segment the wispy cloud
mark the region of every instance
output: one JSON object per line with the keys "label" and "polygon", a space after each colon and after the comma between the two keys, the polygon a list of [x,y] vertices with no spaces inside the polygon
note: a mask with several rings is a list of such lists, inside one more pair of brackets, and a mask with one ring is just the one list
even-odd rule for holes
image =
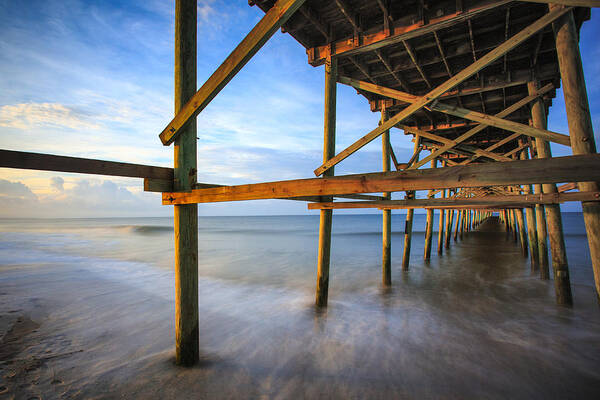
{"label": "wispy cloud", "polygon": [[23,103],[25,104],[8,105],[0,107],[0,126],[22,129],[27,129],[50,126],[67,128],[72,129],[97,129],[101,126],[92,120],[89,114],[75,108],[56,103]]}

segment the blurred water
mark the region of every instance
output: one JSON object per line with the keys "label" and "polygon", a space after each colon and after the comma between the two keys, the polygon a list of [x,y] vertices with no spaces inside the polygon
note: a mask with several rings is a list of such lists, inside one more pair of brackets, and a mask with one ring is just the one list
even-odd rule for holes
{"label": "blurred water", "polygon": [[[202,351],[230,361],[225,364],[216,362],[212,368],[231,377],[233,386],[245,387],[247,375],[270,396],[288,397],[389,398],[399,397],[500,398],[567,398],[569,394],[589,396],[600,392],[600,315],[593,293],[593,277],[581,213],[564,213],[563,218],[576,307],[570,309],[554,305],[552,282],[543,282],[530,272],[529,262],[498,224],[467,235],[438,257],[435,236],[431,261],[423,262],[425,215],[415,214],[410,271],[401,272],[404,215],[392,215],[392,289],[381,288],[381,215],[340,215],[334,216],[330,286],[330,306],[326,313],[317,313],[312,306],[316,276],[318,216],[202,217],[199,221],[199,251],[201,342]],[[173,321],[173,238],[171,218],[120,218],[114,219],[38,220],[0,220],[0,273],[0,286],[35,279],[30,267],[61,266],[66,281],[81,279],[81,292],[85,293],[84,271],[160,300],[151,309],[136,307],[135,318],[154,339],[165,336],[163,320]],[[90,307],[100,320],[115,320],[115,308],[104,309],[96,304]],[[47,279],[37,283],[38,290],[60,290],[60,284]],[[121,300],[113,294],[105,302],[133,307],[124,295]],[[232,390],[228,397],[244,398],[244,392]],[[64,312],[70,321],[78,311],[74,308]],[[324,380],[339,386],[323,391]],[[76,298],[83,304],[93,304],[85,296]],[[108,294],[99,289],[94,295]]]}

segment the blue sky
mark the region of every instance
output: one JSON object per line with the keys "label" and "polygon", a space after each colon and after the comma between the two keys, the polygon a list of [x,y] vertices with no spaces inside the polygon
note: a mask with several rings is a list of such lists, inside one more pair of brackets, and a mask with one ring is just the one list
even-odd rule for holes
{"label": "blue sky", "polygon": [[[157,0],[141,1],[28,1],[0,0],[0,148],[168,166],[172,165],[172,147],[162,147],[157,136],[173,116],[173,48],[174,2]],[[200,182],[232,184],[310,177],[322,159],[323,93],[323,67],[310,67],[303,47],[289,36],[278,32],[198,117],[198,164]],[[134,179],[20,170],[0,169],[0,198],[3,203],[0,217],[167,216],[172,215],[171,207],[161,206],[158,194],[143,193],[141,180]],[[198,83],[199,87],[263,15],[257,7],[249,7],[246,0],[198,0]],[[370,112],[367,101],[352,89],[338,84],[337,151],[343,149],[377,125],[379,115]],[[586,22],[582,30],[581,47],[596,135],[600,118],[600,46],[596,39],[600,33],[600,13],[593,9],[591,21]],[[200,215],[308,214],[305,203],[273,200],[199,205]],[[381,167],[380,141],[375,141],[337,166],[336,174],[379,171]],[[568,134],[560,90],[550,114],[549,129]],[[392,132],[392,143],[399,159],[409,159],[413,144],[398,129]],[[558,145],[552,149],[555,155],[568,155],[571,151]]]}

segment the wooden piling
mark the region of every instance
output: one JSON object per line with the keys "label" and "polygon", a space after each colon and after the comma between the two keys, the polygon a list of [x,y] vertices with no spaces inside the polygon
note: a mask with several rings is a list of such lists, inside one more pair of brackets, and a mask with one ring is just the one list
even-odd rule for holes
{"label": "wooden piling", "polygon": [[[444,233],[446,221],[445,223],[446,218],[446,214],[448,214],[449,210],[440,209],[439,212],[438,236],[437,247],[437,253],[441,255],[443,253],[444,241]],[[441,193],[442,198],[446,198],[446,190],[443,190]]]}
{"label": "wooden piling", "polygon": [[463,210],[458,210],[457,212],[456,225],[454,231],[453,239],[456,243],[458,237],[458,233],[460,229],[461,222]]}
{"label": "wooden piling", "polygon": [[[316,299],[315,303],[317,307],[323,307],[327,306],[330,263],[332,220],[333,210],[323,210],[320,210],[320,219],[317,272]],[[329,58],[325,64],[324,138],[323,153],[323,161],[326,162],[335,155],[336,106],[337,63],[337,59],[333,58]],[[333,176],[334,172],[334,167],[324,173],[325,176]],[[323,196],[322,201],[332,201],[332,198]]]}
{"label": "wooden piling", "polygon": [[[553,27],[555,35],[557,53],[560,70],[572,151],[574,155],[589,154],[597,153],[594,137],[593,128],[579,46],[579,38],[572,10],[554,22]],[[597,295],[600,301],[600,202],[582,202],[582,207],[596,287]],[[578,182],[579,191],[598,191],[600,187],[599,182]],[[562,7],[556,4],[549,5],[551,11]],[[568,280],[568,269],[566,272]]]}
{"label": "wooden piling", "polygon": [[[453,224],[454,214],[454,209],[449,209],[451,210],[447,210],[447,221],[445,239],[444,247],[449,250]],[[450,189],[448,192],[449,198],[450,196]]]}
{"label": "wooden piling", "polygon": [[[545,206],[539,203],[536,207],[536,224],[538,247],[538,262],[540,270],[540,278],[544,280],[549,279],[549,266],[547,240],[548,235],[547,230],[546,215]],[[545,129],[547,124],[547,120],[543,100],[539,97],[531,103],[531,124],[535,127]],[[540,152],[549,157],[549,147],[547,142],[540,138],[535,138],[536,157],[540,157]],[[527,85],[530,96],[538,90],[539,83],[535,81],[530,81]],[[534,186],[534,194],[544,193],[541,183]],[[556,193],[556,185],[548,185],[548,188],[553,187]]]}
{"label": "wooden piling", "polygon": [[[572,296],[571,292],[569,274],[560,207],[558,204],[549,204],[545,206],[547,232],[550,245],[556,300],[558,304],[568,305],[572,304]],[[547,120],[543,104],[540,99],[532,108],[532,123],[538,127],[547,127]],[[537,158],[552,158],[550,145],[547,141],[536,139]],[[543,184],[542,189],[543,193],[557,193],[557,189],[555,184]],[[536,83],[530,83],[529,90],[535,90]],[[542,267],[540,273],[543,280],[545,272]]]}
{"label": "wooden piling", "polygon": [[[175,356],[177,365],[193,366],[199,359],[198,262],[198,221],[197,204],[174,205],[175,289],[175,327],[176,345]],[[175,84],[175,116],[196,92],[196,60],[197,4],[196,0],[176,0],[175,13]],[[191,190],[197,179],[197,162],[196,121],[195,116],[174,142],[174,189],[178,191]]]}
{"label": "wooden piling", "polygon": [[466,210],[461,210],[460,217],[460,240],[462,240],[464,236],[465,232],[465,227],[467,219],[467,210],[465,209]]}
{"label": "wooden piling", "polygon": [[[409,209],[406,214],[405,227],[404,244],[403,251],[402,268],[405,272],[409,267],[411,244],[412,234],[412,230],[414,214],[414,209]],[[414,162],[418,162],[418,153],[420,145],[420,140],[419,136],[416,136],[414,142],[414,151],[415,157]],[[406,193],[406,199],[415,198],[415,191]]]}
{"label": "wooden piling", "polygon": [[[391,286],[391,209],[384,209],[382,217],[382,284],[385,286]],[[389,129],[382,134],[382,170],[385,172],[390,171],[390,142]],[[381,123],[383,124],[387,118],[387,112],[384,107],[381,112]],[[389,200],[391,197],[390,193],[384,192],[382,196]]]}
{"label": "wooden piling", "polygon": [[[531,264],[531,272],[536,271],[538,267],[539,254],[537,246],[538,245],[535,212],[534,207],[525,207],[526,225],[527,234]],[[523,192],[526,194],[530,194],[534,191],[531,185],[523,185]],[[520,159],[522,160],[529,159],[526,148],[520,154]],[[520,139],[518,144],[523,145],[524,144],[524,140]]]}
{"label": "wooden piling", "polygon": [[517,210],[513,209],[511,211],[511,222],[514,242],[517,243],[519,239],[518,223],[517,218]]}
{"label": "wooden piling", "polygon": [[[433,229],[434,209],[426,209],[426,228],[425,235],[424,256],[424,260],[429,260],[431,256],[432,241],[433,233]],[[437,168],[437,160],[433,159],[431,162],[431,168]],[[433,191],[434,190],[430,190],[430,196]]]}
{"label": "wooden piling", "polygon": [[522,255],[526,258],[528,255],[528,247],[526,230],[524,218],[524,213],[523,209],[516,209],[517,222],[519,233],[519,239]]}

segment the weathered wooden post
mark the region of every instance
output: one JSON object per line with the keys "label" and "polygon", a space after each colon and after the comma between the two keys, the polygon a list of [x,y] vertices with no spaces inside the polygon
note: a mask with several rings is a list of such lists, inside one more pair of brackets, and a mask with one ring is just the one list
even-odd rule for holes
{"label": "weathered wooden post", "polygon": [[[438,236],[437,247],[437,253],[441,255],[443,253],[444,239],[444,227],[446,222],[445,221],[445,214],[449,211],[444,209],[440,209],[439,212]],[[446,198],[446,190],[442,190],[441,194],[442,198]]]}
{"label": "weathered wooden post", "polygon": [[457,210],[456,226],[455,227],[454,234],[453,238],[456,243],[458,236],[458,232],[459,232],[462,219],[463,210]]}
{"label": "weathered wooden post", "polygon": [[512,216],[511,220],[513,236],[515,243],[518,242],[519,234],[518,227],[517,214],[517,210],[512,208],[511,212]]}
{"label": "weathered wooden post", "polygon": [[[336,106],[337,63],[337,59],[333,58],[328,58],[325,64],[324,136],[323,157],[323,161],[326,162],[335,155]],[[316,294],[316,307],[326,307],[328,300],[328,292],[330,261],[332,218],[333,210],[326,210],[322,209],[320,213],[319,244],[318,253],[318,264]],[[333,167],[323,173],[324,176],[333,176],[334,172]],[[332,201],[332,197],[322,197],[322,201]]]}
{"label": "weathered wooden post", "polygon": [[[449,250],[450,245],[450,241],[452,233],[452,229],[454,216],[454,211],[453,209],[449,209],[450,210],[447,210],[448,214],[447,219],[446,231],[444,247]],[[448,197],[450,197],[450,191],[448,191]]]}
{"label": "weathered wooden post", "polygon": [[[527,227],[526,225],[528,239],[531,263],[531,270],[532,272],[536,270],[538,266],[539,253],[537,246],[538,243],[537,238],[537,233],[536,221],[533,207],[527,207],[525,210]],[[523,190],[525,194],[531,194],[533,191],[531,185],[523,185]],[[527,148],[520,152],[520,159],[522,160],[529,159],[527,152]],[[519,145],[523,145],[525,140],[521,139],[519,141]]]}
{"label": "weathered wooden post", "polygon": [[[547,241],[547,227],[545,213],[545,206],[539,203],[536,207],[536,223],[538,246],[538,261],[540,269],[540,278],[544,280],[549,280],[549,267]],[[542,99],[539,97],[531,103],[531,122],[532,126],[546,130],[546,116],[544,104]],[[545,158],[550,156],[550,148],[548,142],[540,138],[535,138],[536,157],[541,158],[539,153],[543,153]],[[538,88],[538,82],[532,81],[527,83],[528,91],[530,95],[536,92]],[[533,191],[537,194],[544,192],[541,184],[536,184]],[[553,184],[547,184],[548,193],[556,192],[556,186]],[[552,212],[555,214],[560,210]]]}
{"label": "weathered wooden post", "polygon": [[[404,245],[403,252],[402,269],[406,271],[409,267],[411,245],[412,231],[414,213],[414,209],[408,209],[407,211],[405,225]],[[417,134],[414,141],[414,153],[417,154],[420,144],[420,138]],[[406,199],[415,199],[415,192],[406,192]],[[415,158],[414,162],[418,162],[418,153]]]}
{"label": "weathered wooden post", "polygon": [[[391,210],[387,209],[383,210],[382,221],[382,282],[385,287],[391,285]],[[381,169],[385,172],[390,171],[390,144],[389,129],[382,134],[382,158],[383,164]],[[384,107],[381,112],[381,123],[384,123],[387,119],[387,111]],[[382,195],[387,199],[391,199],[391,194],[387,192]]]}
{"label": "weathered wooden post", "polygon": [[527,257],[528,255],[527,237],[523,209],[516,209],[515,212],[516,212],[518,228],[519,232],[519,240],[521,248],[522,253],[524,257]]}
{"label": "weathered wooden post", "polygon": [[[560,208],[559,204],[547,204],[545,207],[547,230],[551,253],[556,299],[558,304],[568,305],[572,304],[572,298],[567,259]],[[547,125],[547,120],[544,106],[542,100],[535,101],[531,109],[533,126],[545,129]],[[547,141],[536,139],[537,158],[552,158],[550,145]],[[544,193],[557,193],[557,189],[555,184],[543,184],[542,189]],[[536,84],[530,84],[529,91],[536,90]],[[543,268],[541,268],[541,278],[545,279]]]}
{"label": "weathered wooden post", "polygon": [[[190,366],[199,360],[198,248],[198,221],[197,204],[174,205],[175,287],[176,364]],[[190,98],[196,93],[197,5],[196,0],[177,0],[175,4],[175,64],[174,68],[175,82],[175,114],[177,114]],[[193,117],[174,142],[174,191],[191,190],[197,179],[197,164],[196,119]]]}
{"label": "weathered wooden post", "polygon": [[[574,155],[587,154],[596,154],[596,149],[584,75],[579,48],[579,39],[572,10],[553,23],[558,58],[570,136],[571,149]],[[585,223],[596,287],[597,295],[600,301],[600,202],[582,202],[582,208]],[[600,191],[600,185],[596,182],[578,182],[579,191]],[[550,11],[562,6],[554,4],[549,4]]]}
{"label": "weathered wooden post", "polygon": [[461,210],[460,229],[460,238],[462,241],[464,234],[466,219],[466,209],[462,209],[464,210]]}
{"label": "weathered wooden post", "polygon": [[[425,235],[424,256],[424,260],[429,260],[431,255],[433,229],[434,209],[430,208],[426,210],[426,230]],[[432,159],[431,162],[431,168],[437,168],[437,159]],[[434,190],[429,190],[429,198]]]}

